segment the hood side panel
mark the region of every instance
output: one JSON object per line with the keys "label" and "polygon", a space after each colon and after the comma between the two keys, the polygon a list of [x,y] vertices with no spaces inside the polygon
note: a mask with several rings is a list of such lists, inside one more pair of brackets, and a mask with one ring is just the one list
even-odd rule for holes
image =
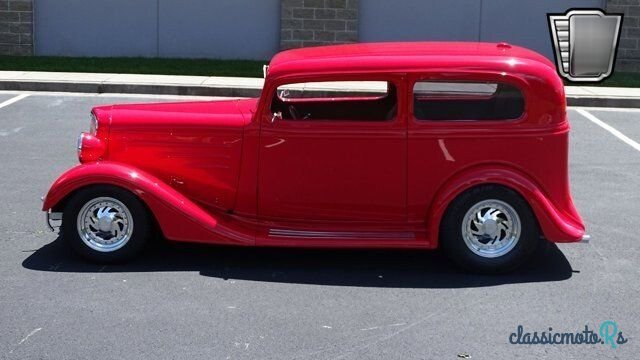
{"label": "hood side panel", "polygon": [[236,191],[241,155],[244,120],[234,101],[215,102],[131,105],[115,106],[112,113],[109,147],[107,157],[109,161],[126,163],[152,174],[190,199],[208,208],[226,211],[234,208]]}

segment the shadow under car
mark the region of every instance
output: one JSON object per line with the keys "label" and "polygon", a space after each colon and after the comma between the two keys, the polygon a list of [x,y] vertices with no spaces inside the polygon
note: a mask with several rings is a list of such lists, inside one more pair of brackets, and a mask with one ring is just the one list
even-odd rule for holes
{"label": "shadow under car", "polygon": [[225,279],[338,286],[398,288],[458,288],[479,287],[518,283],[562,281],[571,278],[573,271],[568,261],[556,245],[545,241],[530,261],[512,273],[501,275],[482,275],[465,272],[454,266],[440,251],[392,250],[345,250],[227,247],[171,243],[164,241],[155,241],[153,246],[128,263],[104,266],[87,262],[74,254],[59,236],[56,240],[33,252],[21,265],[29,270],[84,273],[103,272],[109,273],[198,271],[201,275]]}

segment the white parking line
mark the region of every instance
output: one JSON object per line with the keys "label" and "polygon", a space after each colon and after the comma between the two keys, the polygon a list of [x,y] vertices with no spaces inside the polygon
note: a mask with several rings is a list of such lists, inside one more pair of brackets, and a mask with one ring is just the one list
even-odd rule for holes
{"label": "white parking line", "polygon": [[640,144],[631,139],[619,131],[596,117],[587,111],[583,109],[578,108],[574,110],[594,123],[598,125],[638,151],[640,151]]}
{"label": "white parking line", "polygon": [[2,108],[12,104],[21,100],[31,95],[29,94],[22,94],[8,100],[1,103],[0,104],[0,108]]}

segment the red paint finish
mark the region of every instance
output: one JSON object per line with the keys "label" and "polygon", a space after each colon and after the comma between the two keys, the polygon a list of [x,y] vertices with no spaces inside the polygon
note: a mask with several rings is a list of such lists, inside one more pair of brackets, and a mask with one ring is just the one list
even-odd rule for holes
{"label": "red paint finish", "polygon": [[174,240],[219,243],[238,245],[253,245],[254,237],[250,231],[243,230],[240,222],[233,222],[226,216],[215,217],[196,203],[155,176],[125,164],[108,161],[101,161],[77,166],[62,174],[52,186],[44,201],[44,209],[51,209],[68,195],[80,188],[97,184],[105,184],[119,186],[128,190],[141,198],[155,216],[164,234],[169,238]]}
{"label": "red paint finish", "polygon": [[[527,199],[547,239],[557,242],[580,241],[585,227],[570,197],[568,173],[568,125],[563,84],[551,63],[540,55],[520,47],[481,43],[384,43],[309,48],[282,52],[272,59],[261,99],[205,102],[106,106],[93,109],[99,125],[96,133],[86,135],[86,147],[81,153],[82,164],[66,172],[55,182],[46,197],[42,210],[60,211],[66,198],[79,188],[96,184],[115,184],[131,191],[144,201],[158,221],[165,236],[173,240],[238,245],[328,247],[437,248],[441,218],[449,203],[459,194],[476,185],[491,183],[510,187]],[[398,99],[396,117],[387,121],[313,120],[272,120],[271,105],[277,86],[307,81],[388,81],[396,86]],[[525,110],[522,118],[505,121],[418,121],[413,114],[413,85],[419,80],[496,82],[516,86],[525,97]]]}
{"label": "red paint finish", "polygon": [[[389,121],[309,120],[281,121],[271,122],[271,113],[263,112],[259,150],[258,211],[261,218],[283,224],[294,221],[307,222],[309,221],[346,222],[358,221],[402,223],[406,221],[406,188],[407,180],[406,155],[406,123],[403,115]],[[375,77],[365,75],[348,78],[351,80],[385,80],[394,82],[398,86],[402,85],[402,77]],[[311,77],[304,80],[308,82],[328,79],[324,76],[317,78]],[[341,76],[334,80],[345,78]]]}
{"label": "red paint finish", "polygon": [[106,150],[105,145],[103,141],[92,134],[84,133],[80,133],[78,141],[78,158],[81,163],[93,162],[101,160]]}
{"label": "red paint finish", "polygon": [[243,127],[248,123],[238,110],[237,100],[224,102],[129,105],[114,106],[111,111],[108,157],[110,161],[127,164],[133,167],[155,175],[163,182],[175,188],[195,202],[208,209],[225,211],[234,208],[236,191],[241,160]]}

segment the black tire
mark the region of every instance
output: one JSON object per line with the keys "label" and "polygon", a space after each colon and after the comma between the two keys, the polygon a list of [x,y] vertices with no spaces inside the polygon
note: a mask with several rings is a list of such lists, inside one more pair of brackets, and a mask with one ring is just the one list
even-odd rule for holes
{"label": "black tire", "polygon": [[[131,259],[139,253],[144,247],[151,232],[150,227],[151,223],[149,213],[145,205],[132,193],[119,187],[104,185],[98,185],[81,189],[74,193],[67,203],[64,210],[61,232],[63,238],[77,254],[93,262],[102,263],[112,263],[123,262]],[[114,199],[124,206],[131,216],[132,229],[127,240],[118,248],[97,250],[88,244],[98,248],[95,242],[85,241],[82,236],[78,227],[78,218],[85,205],[95,201],[100,198],[107,198]]]}
{"label": "black tire", "polygon": [[[456,264],[465,269],[473,272],[489,274],[506,273],[514,270],[525,263],[535,251],[541,241],[537,220],[527,202],[516,192],[508,188],[497,185],[483,185],[471,189],[458,196],[448,207],[441,222],[440,233],[440,242],[443,249],[446,253]],[[472,249],[473,245],[468,245],[463,234],[463,223],[465,228],[469,223],[465,217],[475,206],[486,200],[497,200],[510,206],[519,219],[520,227],[519,236],[513,236],[517,239],[512,248],[507,246],[503,247],[504,254],[498,254],[493,257],[487,257],[486,253],[482,256],[477,253],[485,250]],[[491,242],[481,235],[473,238]],[[498,216],[505,216],[503,213]]]}

